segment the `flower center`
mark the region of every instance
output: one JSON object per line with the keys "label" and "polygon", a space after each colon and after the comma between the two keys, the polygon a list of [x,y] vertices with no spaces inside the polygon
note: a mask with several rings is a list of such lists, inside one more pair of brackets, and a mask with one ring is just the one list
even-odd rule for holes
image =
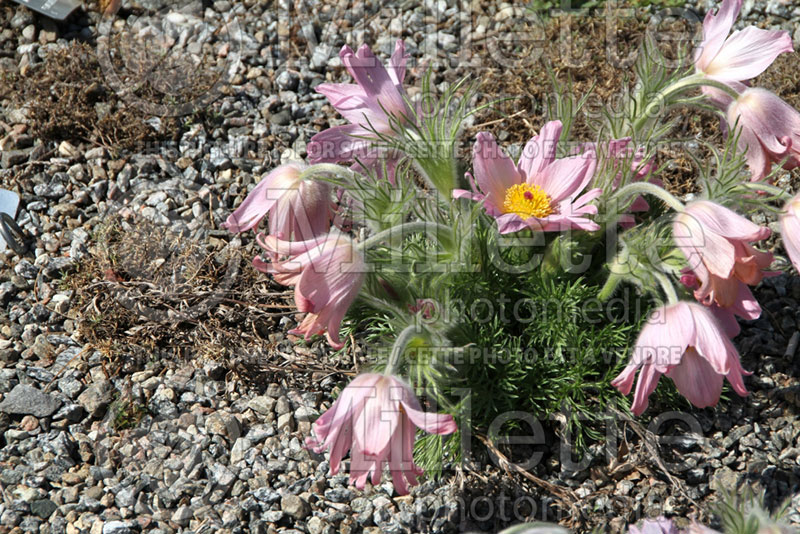
{"label": "flower center", "polygon": [[552,206],[550,197],[539,186],[526,184],[516,184],[507,189],[503,205],[503,214],[513,213],[524,219],[532,217],[543,218],[553,213],[554,210]]}

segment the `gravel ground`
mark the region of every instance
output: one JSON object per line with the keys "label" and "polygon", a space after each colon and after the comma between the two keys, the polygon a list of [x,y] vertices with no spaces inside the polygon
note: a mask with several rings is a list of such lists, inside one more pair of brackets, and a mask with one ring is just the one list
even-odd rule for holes
{"label": "gravel ground", "polygon": [[[103,139],[43,140],[29,132],[30,114],[3,95],[0,185],[22,195],[17,221],[33,242],[28,254],[0,253],[0,488],[0,532],[126,533],[131,532],[457,532],[469,529],[487,531],[526,519],[565,520],[584,530],[588,521],[604,522],[617,532],[626,521],[661,513],[683,515],[707,510],[709,502],[743,482],[765,489],[771,504],[792,496],[791,519],[800,525],[800,384],[800,364],[786,347],[799,330],[800,278],[786,275],[766,280],[756,293],[765,311],[761,319],[746,325],[738,341],[746,368],[753,371],[748,399],[729,398],[716,409],[691,412],[701,431],[662,450],[683,462],[667,476],[636,442],[609,462],[600,446],[590,448],[586,463],[571,471],[559,458],[559,439],[550,441],[535,475],[570,492],[572,508],[557,507],[558,500],[540,484],[507,475],[491,464],[475,473],[451,473],[439,481],[427,481],[404,497],[395,496],[389,482],[363,493],[348,485],[346,476],[327,477],[327,461],[301,447],[315,417],[330,404],[332,389],[344,376],[315,372],[304,382],[292,381],[290,365],[318,354],[335,361],[319,343],[301,347],[283,334],[293,323],[293,315],[275,313],[265,334],[282,369],[247,380],[228,362],[168,348],[139,359],[130,345],[121,353],[85,336],[92,329],[88,288],[67,281],[102,253],[99,238],[109,220],[117,220],[125,232],[155,224],[215,255],[231,241],[219,225],[265,171],[295,154],[304,156],[306,142],[320,128],[342,122],[312,89],[323,81],[346,79],[336,53],[343,44],[371,43],[383,57],[390,53],[395,39],[402,37],[416,63],[409,83],[416,83],[424,58],[438,69],[436,84],[473,72],[456,61],[466,35],[475,43],[512,29],[523,11],[507,4],[489,5],[470,18],[454,0],[390,3],[364,2],[349,10],[330,2],[214,1],[200,17],[175,20],[173,27],[157,27],[151,14],[165,7],[156,0],[145,0],[120,15],[137,16],[159,36],[183,42],[187,54],[205,54],[211,65],[210,84],[202,91],[185,91],[176,103],[139,93],[128,98],[153,131],[145,144],[116,155]],[[0,4],[0,68],[4,76],[30,72],[49,53],[81,40],[108,54],[119,27],[102,27],[94,11],[57,24],[7,0]],[[745,19],[788,29],[800,43],[800,9],[789,2],[744,0]],[[165,106],[176,111],[200,107],[205,114],[172,137],[167,120],[153,115]],[[196,81],[185,62],[148,71],[164,83]],[[101,62],[104,75],[124,77],[131,63]],[[197,305],[182,310],[195,318],[214,313]],[[245,256],[252,255],[252,238],[241,241]],[[136,308],[152,322],[165,320]],[[117,274],[105,272],[105,282],[114,282]],[[116,365],[127,358],[136,362],[128,367]]]}

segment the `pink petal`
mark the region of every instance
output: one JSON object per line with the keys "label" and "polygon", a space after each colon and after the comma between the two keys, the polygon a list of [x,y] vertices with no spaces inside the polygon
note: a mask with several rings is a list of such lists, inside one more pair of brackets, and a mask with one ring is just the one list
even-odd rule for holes
{"label": "pink petal", "polygon": [[403,417],[398,427],[397,431],[391,440],[391,451],[389,455],[389,465],[394,487],[399,495],[408,495],[408,479],[405,472],[411,472],[413,461],[413,448],[407,447],[408,440],[407,436],[410,435],[412,439],[412,445],[415,431],[413,425],[409,422],[407,418]]}
{"label": "pink petal", "polygon": [[800,194],[788,202],[785,208],[785,213],[781,216],[780,221],[781,235],[784,247],[796,270],[800,271]]}
{"label": "pink petal", "polygon": [[530,227],[535,231],[542,231],[543,226],[535,227],[536,218],[532,218],[527,221],[524,220],[515,213],[509,213],[497,217],[496,220],[498,227],[498,232],[501,234],[513,233]]}
{"label": "pink petal", "polygon": [[535,175],[530,175],[526,178],[529,184],[539,186],[550,196],[553,203],[558,203],[579,193],[586,187],[593,176],[596,165],[596,159],[593,153],[589,153],[556,160]]}
{"label": "pink petal", "polygon": [[708,269],[711,273],[724,278],[730,276],[735,264],[735,249],[731,243],[712,229],[704,226],[699,219],[687,211],[676,215],[673,224],[673,239],[675,243],[687,259],[689,268],[696,272],[698,276],[702,276],[701,265]]}
{"label": "pink petal", "polygon": [[539,135],[530,139],[524,148],[520,158],[518,166],[521,172],[527,177],[533,176],[541,171],[555,160],[557,144],[560,137],[562,129],[562,123],[559,121],[550,121],[543,126]]}
{"label": "pink petal", "polygon": [[659,308],[652,313],[643,327],[635,344],[632,361],[641,365],[651,365],[662,374],[668,367],[678,364],[682,355],[688,346],[694,342],[696,329],[694,319],[688,303],[682,301],[672,305]]}
{"label": "pink petal", "polygon": [[711,11],[707,13],[703,23],[703,41],[698,47],[695,53],[695,61],[699,69],[703,70],[719,52],[725,41],[741,8],[742,0],[723,0],[722,4],[715,16]]}
{"label": "pink petal", "polygon": [[[772,164],[782,162],[786,170],[800,165],[800,114],[771,91],[759,88],[747,88],[728,109],[727,115],[729,124],[738,124],[742,129],[737,143],[741,150],[745,150],[748,164],[753,174],[753,180],[760,180],[770,172]],[[783,161],[788,155],[788,160]]]}
{"label": "pink petal", "polygon": [[741,396],[747,396],[748,394],[743,382],[743,375],[748,375],[752,374],[743,369],[737,356],[731,367],[731,371],[725,376],[735,392]]}
{"label": "pink petal", "polygon": [[722,333],[712,313],[706,308],[698,304],[689,304],[695,323],[695,339],[692,344],[696,349],[696,353],[706,360],[717,374],[723,376],[730,371],[732,359],[738,358],[738,354],[728,338]]}
{"label": "pink petal", "polygon": [[504,203],[506,192],[511,186],[522,183],[523,179],[513,162],[497,144],[493,136],[486,132],[480,132],[477,136],[473,151],[473,161],[474,175],[478,185],[486,197],[486,204],[493,207],[498,211],[502,211],[502,207]]}
{"label": "pink petal", "polygon": [[747,284],[740,282],[735,303],[731,306],[731,310],[739,316],[747,320],[754,320],[759,318],[762,310],[757,300],[756,300]]}
{"label": "pink petal", "polygon": [[387,122],[386,116],[379,108],[375,109],[374,102],[369,99],[358,84],[321,84],[316,87],[316,91],[326,96],[337,112],[354,125],[366,126],[371,124],[380,130],[385,129]]}
{"label": "pink petal", "polygon": [[257,226],[260,221],[273,207],[277,201],[287,194],[296,190],[301,172],[306,165],[290,163],[278,167],[264,177],[247,196],[240,206],[229,216],[223,226],[230,231],[236,233],[246,231]]}
{"label": "pink petal", "polygon": [[358,445],[360,450],[369,455],[377,455],[389,445],[392,438],[402,417],[400,410],[400,405],[397,401],[396,386],[392,386],[385,376],[376,384],[375,396],[367,400],[361,413],[357,415],[355,422],[354,439]]}
{"label": "pink petal", "polygon": [[732,339],[739,335],[741,329],[733,311],[728,308],[723,308],[714,305],[710,307],[710,309],[722,330],[724,331],[725,335]]}
{"label": "pink petal", "polygon": [[713,202],[704,200],[692,202],[686,206],[686,212],[692,215],[705,227],[715,233],[728,238],[749,241],[756,241],[768,238],[770,234],[770,229],[758,225],[731,210]]}
{"label": "pink petal", "polygon": [[[587,192],[571,202],[570,207],[570,211],[574,213],[579,208],[601,196],[604,191],[598,187]],[[590,206],[595,209],[593,209],[592,213],[596,214],[597,210],[596,206]]]}
{"label": "pink petal", "polygon": [[723,82],[749,80],[759,75],[767,69],[781,53],[793,51],[792,40],[788,32],[765,30],[749,26],[740,31],[737,31],[730,35],[719,52],[703,70],[708,76]]}
{"label": "pink petal", "polygon": [[649,397],[655,389],[661,375],[652,365],[644,365],[641,370],[634,395],[634,400],[631,409],[634,415],[641,415],[647,409],[649,402]]}
{"label": "pink petal", "polygon": [[329,128],[314,135],[307,146],[309,160],[313,163],[334,163],[342,161],[351,160],[365,156],[374,150],[373,141],[359,137],[375,135],[358,124],[348,124]]}
{"label": "pink petal", "polygon": [[716,405],[722,390],[723,375],[717,373],[710,364],[690,347],[684,355],[680,364],[665,374],[674,381],[678,391],[699,409]]}
{"label": "pink petal", "polygon": [[617,388],[623,395],[628,395],[632,388],[636,376],[636,372],[640,365],[635,362],[630,362],[625,368],[611,383],[612,386]]}
{"label": "pink petal", "polygon": [[390,60],[390,66],[388,70],[389,75],[400,93],[403,91],[403,81],[405,76],[406,64],[409,57],[405,52],[405,45],[403,39],[398,39],[396,42],[395,49]]}
{"label": "pink petal", "polygon": [[394,81],[385,68],[366,45],[362,45],[354,55],[349,48],[343,48],[340,56],[344,65],[370,100],[374,100],[378,105],[372,105],[373,111],[378,115],[382,111],[397,115],[403,115],[407,114],[405,102]]}
{"label": "pink petal", "polygon": [[444,435],[454,433],[457,429],[457,425],[452,415],[436,413],[425,412],[414,408],[403,402],[403,407],[411,422],[417,427],[429,433]]}
{"label": "pink petal", "polygon": [[331,206],[331,188],[329,183],[306,180],[300,184],[299,188],[282,196],[275,205],[270,213],[269,222],[270,232],[274,234],[282,234],[286,237],[298,240],[307,240],[325,233],[329,230],[332,215]]}

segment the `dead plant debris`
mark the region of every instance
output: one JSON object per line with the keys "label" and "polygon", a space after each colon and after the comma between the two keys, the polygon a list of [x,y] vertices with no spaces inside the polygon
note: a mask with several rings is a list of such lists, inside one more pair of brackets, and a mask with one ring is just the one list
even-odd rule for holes
{"label": "dead plant debris", "polygon": [[257,253],[252,246],[242,248],[239,239],[220,239],[213,236],[204,244],[141,220],[134,225],[115,219],[97,232],[90,259],[82,262],[78,271],[68,279],[78,295],[78,329],[81,337],[105,354],[111,374],[135,372],[153,359],[219,361],[243,380],[267,383],[276,374],[294,384],[310,387],[310,381],[333,374],[349,374],[352,368],[351,355],[340,357],[331,353],[320,343],[305,346],[274,332],[286,330],[278,325],[281,318],[295,316],[292,292],[273,284],[270,279],[252,268],[249,259]]}

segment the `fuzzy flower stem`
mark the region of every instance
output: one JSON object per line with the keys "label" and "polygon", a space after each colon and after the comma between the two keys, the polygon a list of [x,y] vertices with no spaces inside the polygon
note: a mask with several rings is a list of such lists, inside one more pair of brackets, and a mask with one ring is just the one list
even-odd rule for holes
{"label": "fuzzy flower stem", "polygon": [[386,376],[392,375],[396,366],[406,347],[416,333],[417,327],[414,325],[409,325],[403,330],[397,338],[393,346],[386,366],[384,372]]}
{"label": "fuzzy flower stem", "polygon": [[637,194],[648,194],[656,197],[665,202],[668,206],[681,213],[685,209],[684,205],[681,201],[661,187],[655,185],[647,182],[637,182],[628,185],[622,188],[615,194],[614,199],[620,202]]}
{"label": "fuzzy flower stem", "polygon": [[357,249],[362,251],[367,249],[391,238],[396,237],[402,232],[416,232],[436,229],[435,230],[447,231],[452,230],[444,225],[432,223],[424,221],[413,221],[400,224],[380,232],[377,234],[356,245]]}
{"label": "fuzzy flower stem", "polygon": [[349,169],[336,164],[326,163],[319,163],[310,166],[303,171],[300,176],[301,179],[306,179],[314,177],[321,174],[326,174],[347,179],[354,177],[355,173]]}
{"label": "fuzzy flower stem", "polygon": [[679,300],[673,284],[665,274],[659,271],[653,271],[654,276],[659,282],[667,298],[667,304],[676,304]]}
{"label": "fuzzy flower stem", "polygon": [[701,74],[694,74],[680,79],[666,87],[654,96],[653,100],[647,105],[639,116],[633,118],[632,128],[632,132],[638,132],[642,126],[656,114],[662,107],[669,97],[695,87],[706,86],[713,87],[722,91],[731,96],[734,100],[738,98],[738,93],[726,84],[707,78]]}
{"label": "fuzzy flower stem", "polygon": [[610,298],[622,280],[622,276],[619,275],[611,271],[605,283],[598,294],[598,299],[602,302],[604,302]]}

